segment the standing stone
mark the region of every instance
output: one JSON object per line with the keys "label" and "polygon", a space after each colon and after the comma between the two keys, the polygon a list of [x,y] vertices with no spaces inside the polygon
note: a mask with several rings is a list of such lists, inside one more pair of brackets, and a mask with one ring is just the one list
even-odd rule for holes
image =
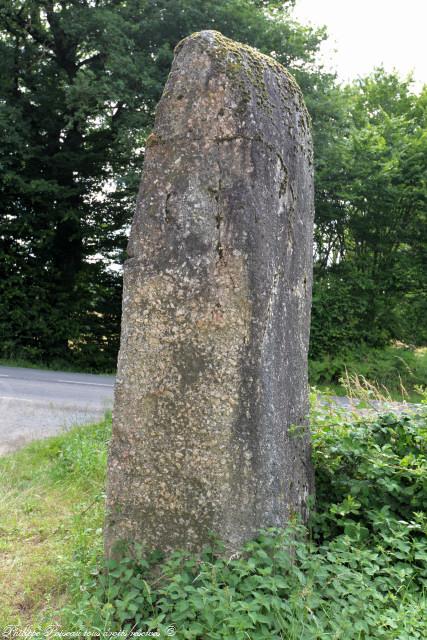
{"label": "standing stone", "polygon": [[173,66],[157,110],[154,130],[148,139],[144,171],[125,264],[122,330],[108,471],[106,542],[107,555],[116,541],[127,540],[168,551],[177,548],[200,549],[214,531],[232,550],[266,526],[284,526],[295,515],[307,516],[307,500],[313,487],[308,424],[307,356],[312,274],[313,174],[309,119],[299,87],[280,64],[247,46],[231,41],[214,31],[204,31],[186,38],[177,47]]}

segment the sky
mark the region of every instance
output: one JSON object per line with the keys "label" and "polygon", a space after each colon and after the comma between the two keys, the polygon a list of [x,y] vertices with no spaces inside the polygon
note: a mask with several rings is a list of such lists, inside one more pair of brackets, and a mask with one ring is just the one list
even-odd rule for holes
{"label": "sky", "polygon": [[294,15],[303,24],[311,23],[316,26],[326,25],[329,33],[328,42],[322,45],[322,60],[331,68],[337,71],[340,79],[346,81],[368,74],[376,66],[382,65],[389,71],[395,68],[404,76],[413,71],[416,89],[427,83],[427,0],[297,0]]}

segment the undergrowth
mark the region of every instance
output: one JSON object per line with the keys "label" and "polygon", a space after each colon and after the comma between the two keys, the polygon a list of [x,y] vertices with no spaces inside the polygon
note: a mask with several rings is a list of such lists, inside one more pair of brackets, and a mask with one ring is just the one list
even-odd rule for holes
{"label": "undergrowth", "polygon": [[346,354],[326,355],[321,359],[309,361],[309,369],[310,383],[322,390],[328,386],[336,395],[349,395],[349,381],[353,391],[358,380],[364,382],[365,389],[371,387],[395,400],[414,402],[420,402],[423,387],[427,387],[427,347],[412,348],[399,343],[382,349],[364,348],[359,348]]}
{"label": "undergrowth", "polygon": [[[46,561],[36,568],[43,577],[49,564],[50,582],[44,591],[40,584],[26,616],[9,601],[9,617],[2,620],[3,624],[30,625],[39,639],[48,637],[54,628],[81,636],[106,637],[113,633],[135,634],[198,640],[206,639],[363,640],[373,639],[410,640],[427,638],[426,604],[427,596],[427,473],[427,414],[358,418],[319,408],[313,414],[313,449],[317,489],[316,508],[308,529],[295,522],[286,530],[265,530],[239,553],[229,558],[217,540],[199,556],[179,551],[169,556],[146,553],[137,545],[119,562],[103,563],[101,532],[106,441],[109,433],[109,421],[94,427],[74,430],[68,434],[33,446],[0,461],[7,498],[12,497],[12,514],[1,526],[8,545],[2,556],[18,552],[24,545],[16,531],[16,526],[30,527],[31,515],[40,510],[44,513],[32,525],[45,528]],[[56,524],[48,506],[62,494],[69,504]],[[29,551],[24,571],[36,571]],[[53,588],[56,597],[47,599]]]}

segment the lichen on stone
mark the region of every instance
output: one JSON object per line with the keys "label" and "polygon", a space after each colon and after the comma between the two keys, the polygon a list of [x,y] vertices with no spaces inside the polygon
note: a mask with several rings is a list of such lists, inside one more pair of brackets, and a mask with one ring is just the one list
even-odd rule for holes
{"label": "lichen on stone", "polygon": [[218,31],[211,30],[207,31],[196,32],[181,41],[174,50],[176,54],[186,42],[201,40],[210,42],[212,46],[209,50],[215,61],[228,78],[234,82],[242,97],[240,108],[249,102],[252,90],[255,89],[255,101],[258,106],[271,115],[271,102],[266,84],[268,75],[275,80],[279,89],[282,104],[285,108],[289,97],[284,86],[285,79],[290,91],[296,98],[303,116],[305,126],[310,127],[309,116],[305,106],[301,90],[293,77],[282,64],[273,58],[262,53],[256,49],[246,44],[236,42],[224,36]]}

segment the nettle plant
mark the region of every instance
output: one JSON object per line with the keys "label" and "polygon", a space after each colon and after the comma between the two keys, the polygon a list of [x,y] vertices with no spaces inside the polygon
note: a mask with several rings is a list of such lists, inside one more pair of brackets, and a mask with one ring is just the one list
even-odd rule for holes
{"label": "nettle plant", "polygon": [[427,414],[396,417],[392,415],[350,422],[347,418],[325,412],[317,412],[313,426],[313,446],[317,480],[316,510],[313,514],[309,529],[295,523],[286,530],[269,529],[247,544],[240,554],[228,557],[219,543],[215,542],[199,556],[178,551],[166,558],[158,554],[147,555],[142,548],[136,548],[119,562],[110,560],[103,571],[95,567],[91,579],[75,586],[74,605],[63,612],[68,628],[102,634],[107,631],[153,631],[163,638],[176,631],[176,637],[190,639],[286,639],[311,640],[323,638],[415,640],[427,636],[426,608],[427,568],[426,510],[427,494]]}
{"label": "nettle plant", "polygon": [[329,539],[341,532],[359,531],[359,537],[367,538],[401,522],[416,535],[425,524],[425,513],[427,505],[427,458],[426,454],[427,432],[426,412],[420,414],[396,416],[386,415],[373,420],[351,422],[336,418],[332,421],[325,416],[319,419],[313,433],[314,455],[316,470],[317,512],[313,520],[313,530],[316,538]]}

